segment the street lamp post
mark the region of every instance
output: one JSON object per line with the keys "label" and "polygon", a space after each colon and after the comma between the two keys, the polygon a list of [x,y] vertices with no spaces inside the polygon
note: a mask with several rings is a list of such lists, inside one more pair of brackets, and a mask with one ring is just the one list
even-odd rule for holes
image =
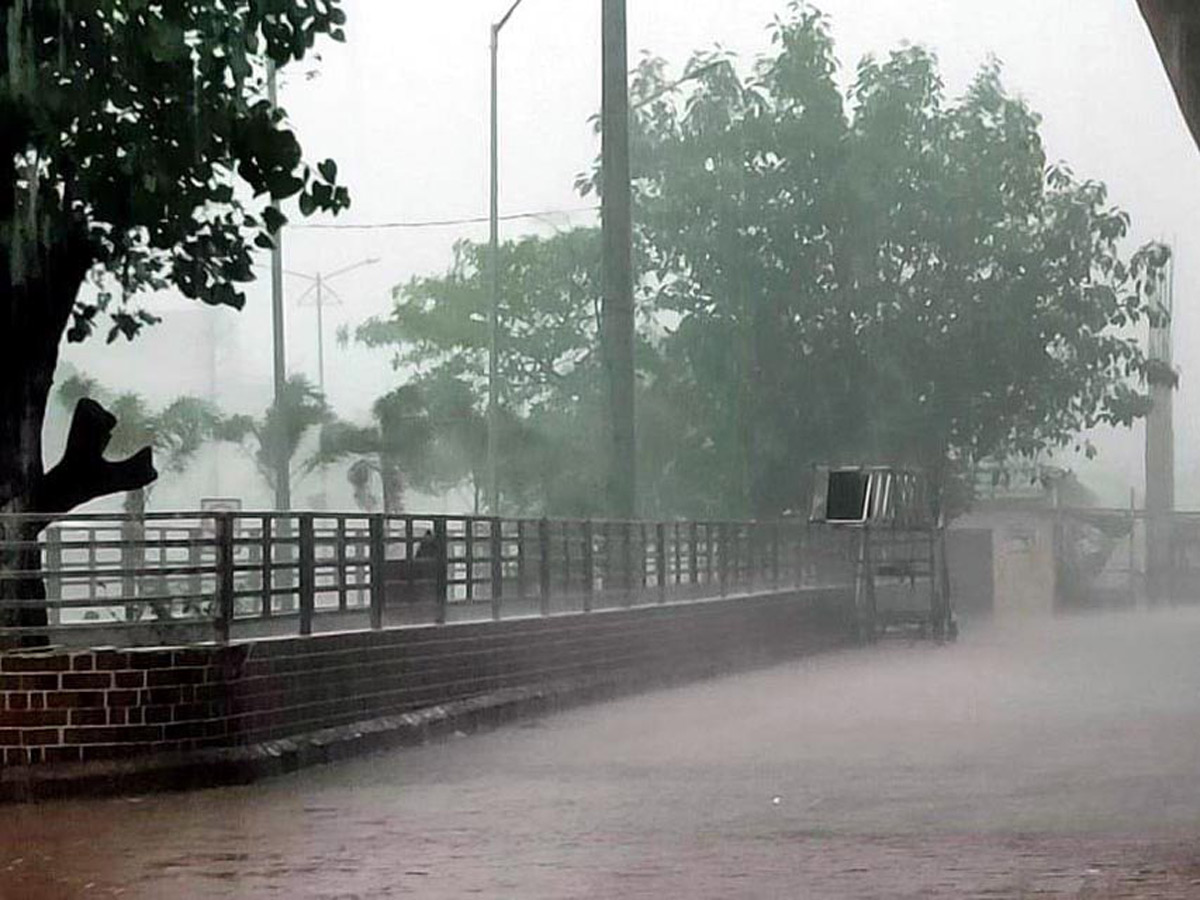
{"label": "street lamp post", "polygon": [[499,489],[497,456],[499,415],[498,348],[500,304],[500,287],[498,223],[499,219],[498,202],[499,198],[498,177],[498,41],[500,32],[523,0],[515,0],[501,19],[492,25],[490,31],[490,62],[491,80],[490,103],[490,197],[489,220],[489,276],[490,292],[487,439],[487,494],[488,508],[491,515],[499,515]]}
{"label": "street lamp post", "polygon": [[[286,377],[284,312],[282,277],[283,273],[282,240],[283,234],[281,228],[274,234],[271,255],[272,320],[273,342],[273,374],[275,402],[277,406],[282,403]],[[290,481],[290,465],[281,443],[273,461],[275,476],[275,507],[277,511],[288,511],[291,506]],[[267,58],[268,94],[269,103],[273,110],[277,108],[277,88],[276,67],[274,61]],[[270,206],[278,213],[278,203],[273,201]]]}

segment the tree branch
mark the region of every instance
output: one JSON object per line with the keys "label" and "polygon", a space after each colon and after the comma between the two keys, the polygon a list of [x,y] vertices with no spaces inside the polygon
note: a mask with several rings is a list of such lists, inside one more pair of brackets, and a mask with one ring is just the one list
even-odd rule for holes
{"label": "tree branch", "polygon": [[152,483],[158,477],[153,465],[151,448],[147,447],[125,460],[109,461],[102,456],[117,422],[116,418],[91,398],[83,398],[76,404],[63,457],[57,465],[45,474],[36,491],[32,509],[48,515],[41,528],[55,517],[93,499],[113,493],[140,489]]}

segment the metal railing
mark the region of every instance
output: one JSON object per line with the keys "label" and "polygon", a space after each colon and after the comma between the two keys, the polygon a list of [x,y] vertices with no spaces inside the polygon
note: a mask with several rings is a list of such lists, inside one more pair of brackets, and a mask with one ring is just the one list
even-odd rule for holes
{"label": "metal railing", "polygon": [[1057,603],[1063,607],[1119,607],[1161,602],[1191,604],[1200,601],[1200,511],[1151,512],[1134,508],[1059,508],[1046,512],[1054,518]]}
{"label": "metal railing", "polygon": [[[142,517],[97,514],[65,516],[42,532],[36,543],[47,598],[11,588],[40,573],[12,567],[13,552],[34,547],[32,539],[0,539],[0,554],[10,561],[0,572],[0,581],[8,582],[0,600],[0,646],[33,634],[48,634],[52,643],[160,644],[477,620],[576,612],[853,583],[854,541],[844,532],[803,522],[660,522],[329,513],[186,513],[150,513]],[[23,607],[45,607],[47,624],[18,622],[15,611]],[[7,517],[5,535],[15,535],[14,517]]]}

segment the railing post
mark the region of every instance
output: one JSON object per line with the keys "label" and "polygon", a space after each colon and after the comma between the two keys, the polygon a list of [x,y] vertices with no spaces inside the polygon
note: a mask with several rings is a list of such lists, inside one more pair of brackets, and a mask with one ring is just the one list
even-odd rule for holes
{"label": "railing post", "polygon": [[382,515],[372,515],[369,519],[369,539],[368,553],[370,572],[369,609],[370,629],[379,631],[383,625],[383,614],[386,597],[385,572],[386,566],[386,548],[384,534],[384,521]]}
{"label": "railing post", "polygon": [[682,561],[680,535],[680,523],[676,520],[672,525],[673,569],[673,582],[676,588],[676,593],[678,593],[678,588],[682,579],[682,570],[681,572]]}
{"label": "railing post", "polygon": [[347,600],[347,550],[346,517],[338,514],[337,518],[335,555],[336,563],[336,574],[338,594],[338,605],[339,611],[345,611],[348,605]]}
{"label": "railing post", "polygon": [[[728,573],[727,559],[729,544],[729,525],[725,522],[718,524],[718,537],[717,560],[719,587],[720,596],[724,597],[727,593]],[[712,551],[710,541],[710,556]]]}
{"label": "railing post", "polygon": [[584,593],[583,598],[583,609],[585,613],[592,611],[594,596],[594,564],[593,523],[589,518],[583,522],[583,556],[582,560]]}
{"label": "railing post", "polygon": [[491,614],[494,621],[502,618],[503,579],[503,523],[499,517],[491,517],[489,550],[491,575],[490,595],[491,599]]}
{"label": "railing post", "polygon": [[269,618],[272,612],[272,593],[274,584],[273,573],[272,532],[272,517],[268,515],[263,515],[261,522],[262,531],[260,536],[261,546],[260,552],[261,558],[261,606],[260,613],[263,618]]}
{"label": "railing post", "polygon": [[539,565],[539,608],[541,616],[547,616],[550,612],[550,586],[551,582],[549,524],[547,518],[541,518],[538,523]]}
{"label": "railing post", "polygon": [[561,524],[562,532],[562,549],[561,588],[564,599],[570,596],[571,586],[571,552],[570,541],[571,525],[568,521]]}
{"label": "railing post", "polygon": [[434,519],[434,534],[437,551],[437,565],[435,575],[435,624],[445,624],[447,618],[448,586],[448,535],[447,522],[445,516],[440,516]]}
{"label": "railing post", "polygon": [[627,607],[632,605],[633,598],[632,549],[632,523],[627,520],[622,523],[622,539],[623,551],[622,574],[624,603]]}
{"label": "railing post", "polygon": [[523,600],[525,596],[526,568],[526,561],[525,522],[519,519],[517,523],[517,590],[518,598]]}
{"label": "railing post", "polygon": [[474,599],[474,581],[475,577],[474,570],[475,565],[474,544],[474,520],[469,517],[463,519],[464,532],[465,576],[465,598],[468,603]]}
{"label": "railing post", "polygon": [[691,594],[694,595],[699,582],[698,551],[698,524],[694,521],[689,524],[689,583],[691,587]]}
{"label": "railing post", "polygon": [[234,614],[234,552],[232,515],[228,513],[217,513],[215,517],[216,566],[217,585],[215,625],[217,640],[222,643],[228,643]]}
{"label": "railing post", "polygon": [[780,589],[780,523],[777,521],[772,524],[771,531],[771,582],[773,591]]}
{"label": "railing post", "polygon": [[667,553],[665,544],[666,538],[666,528],[664,523],[660,522],[655,525],[656,533],[656,575],[659,603],[665,603],[667,591],[666,569]]}
{"label": "railing post", "polygon": [[[62,601],[62,563],[63,565],[61,530],[60,526],[50,526],[45,530],[46,540],[46,549],[45,582],[48,601]],[[48,606],[48,623],[52,626],[58,626],[61,621],[61,608],[57,604]]]}
{"label": "railing post", "polygon": [[299,611],[300,615],[299,628],[300,636],[311,636],[315,603],[315,588],[316,572],[314,522],[312,514],[302,514],[299,518]]}

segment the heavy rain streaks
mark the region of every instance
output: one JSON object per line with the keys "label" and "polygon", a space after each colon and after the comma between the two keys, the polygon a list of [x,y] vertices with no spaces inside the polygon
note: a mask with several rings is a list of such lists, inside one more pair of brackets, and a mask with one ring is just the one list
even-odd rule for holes
{"label": "heavy rain streaks", "polygon": [[1200,897],[1200,512],[1195,403],[1200,120],[1200,5],[1176,0],[443,0],[0,0],[0,898],[317,898]]}
{"label": "heavy rain streaks", "polygon": [[0,823],[0,896],[244,897],[249,896],[358,897],[750,897],[794,895],[841,897],[1084,896],[1194,897],[1200,874],[1193,852],[1200,788],[1194,776],[1200,757],[1200,666],[1195,653],[1200,616],[1190,611],[1078,618],[1048,626],[974,629],[956,645],[893,642],[581,708],[490,732],[301,773],[250,787],[12,808]]}

